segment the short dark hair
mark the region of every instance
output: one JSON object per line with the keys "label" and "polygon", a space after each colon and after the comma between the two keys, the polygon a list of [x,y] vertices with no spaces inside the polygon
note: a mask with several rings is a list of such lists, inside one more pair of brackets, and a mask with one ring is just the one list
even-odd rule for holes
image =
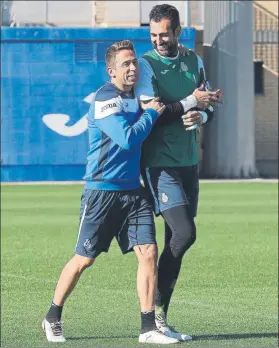
{"label": "short dark hair", "polygon": [[149,22],[153,21],[157,23],[164,19],[169,19],[171,24],[171,27],[173,31],[174,32],[179,25],[180,27],[180,18],[178,10],[174,6],[167,4],[160,4],[162,5],[157,5],[153,7],[149,15]]}
{"label": "short dark hair", "polygon": [[130,40],[124,40],[117,42],[112,45],[107,49],[106,54],[106,65],[109,66],[110,64],[114,64],[113,60],[114,61],[118,52],[125,49],[130,50],[132,50],[135,54],[135,50],[133,44]]}

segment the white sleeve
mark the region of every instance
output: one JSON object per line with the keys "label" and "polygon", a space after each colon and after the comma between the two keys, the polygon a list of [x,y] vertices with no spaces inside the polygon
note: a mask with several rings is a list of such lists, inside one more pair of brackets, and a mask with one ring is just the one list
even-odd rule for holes
{"label": "white sleeve", "polygon": [[155,98],[156,96],[154,89],[153,82],[156,78],[153,70],[151,66],[147,60],[143,58],[140,58],[138,62],[139,62],[139,77],[134,89],[136,95],[141,101],[148,100]]}
{"label": "white sleeve", "polygon": [[122,99],[118,96],[119,97],[112,98],[108,100],[101,101],[95,100],[95,120],[102,119],[107,117],[111,115],[123,112],[123,106]]}

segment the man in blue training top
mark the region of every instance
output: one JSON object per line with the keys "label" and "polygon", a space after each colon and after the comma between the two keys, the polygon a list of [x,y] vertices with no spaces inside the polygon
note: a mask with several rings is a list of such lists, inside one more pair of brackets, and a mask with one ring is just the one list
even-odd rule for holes
{"label": "man in blue training top", "polygon": [[126,40],[116,43],[108,48],[106,55],[107,71],[111,79],[96,92],[88,114],[89,148],[87,168],[85,177],[86,183],[82,196],[80,216],[80,222],[75,254],[63,269],[58,281],[51,306],[42,324],[48,341],[55,342],[65,342],[61,318],[64,302],[74,288],[84,270],[93,264],[100,253],[108,251],[112,238],[116,238],[123,254],[134,250],[138,260],[138,282],[137,287],[140,303],[142,328],[139,337],[139,343],[147,343],[166,344],[175,343],[179,341],[169,337],[156,330],[154,307],[156,280],[157,247],[155,237],[155,229],[152,209],[147,200],[139,181],[140,173],[140,164],[141,144],[150,132],[153,125],[164,109],[164,105],[158,102],[158,98],[147,104],[143,113],[134,94],[133,87],[137,78],[138,64],[132,43]]}

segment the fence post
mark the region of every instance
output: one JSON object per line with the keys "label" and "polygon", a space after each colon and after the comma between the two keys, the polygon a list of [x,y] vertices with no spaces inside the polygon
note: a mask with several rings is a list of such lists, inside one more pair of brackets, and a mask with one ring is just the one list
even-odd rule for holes
{"label": "fence post", "polygon": [[207,74],[213,88],[222,88],[224,104],[216,108],[214,121],[204,127],[203,142],[203,163],[202,172],[205,177],[246,178],[258,176],[255,164],[255,128],[254,95],[253,50],[252,23],[252,9],[253,3],[249,1],[205,1],[204,49],[204,57]]}

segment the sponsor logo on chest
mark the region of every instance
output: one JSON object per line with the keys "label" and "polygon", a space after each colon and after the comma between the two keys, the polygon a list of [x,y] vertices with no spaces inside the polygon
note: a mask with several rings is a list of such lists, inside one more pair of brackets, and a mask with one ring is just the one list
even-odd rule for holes
{"label": "sponsor logo on chest", "polygon": [[111,103],[107,104],[101,108],[101,112],[103,112],[108,109],[110,108],[114,108],[118,106],[117,105],[114,101],[114,103]]}

